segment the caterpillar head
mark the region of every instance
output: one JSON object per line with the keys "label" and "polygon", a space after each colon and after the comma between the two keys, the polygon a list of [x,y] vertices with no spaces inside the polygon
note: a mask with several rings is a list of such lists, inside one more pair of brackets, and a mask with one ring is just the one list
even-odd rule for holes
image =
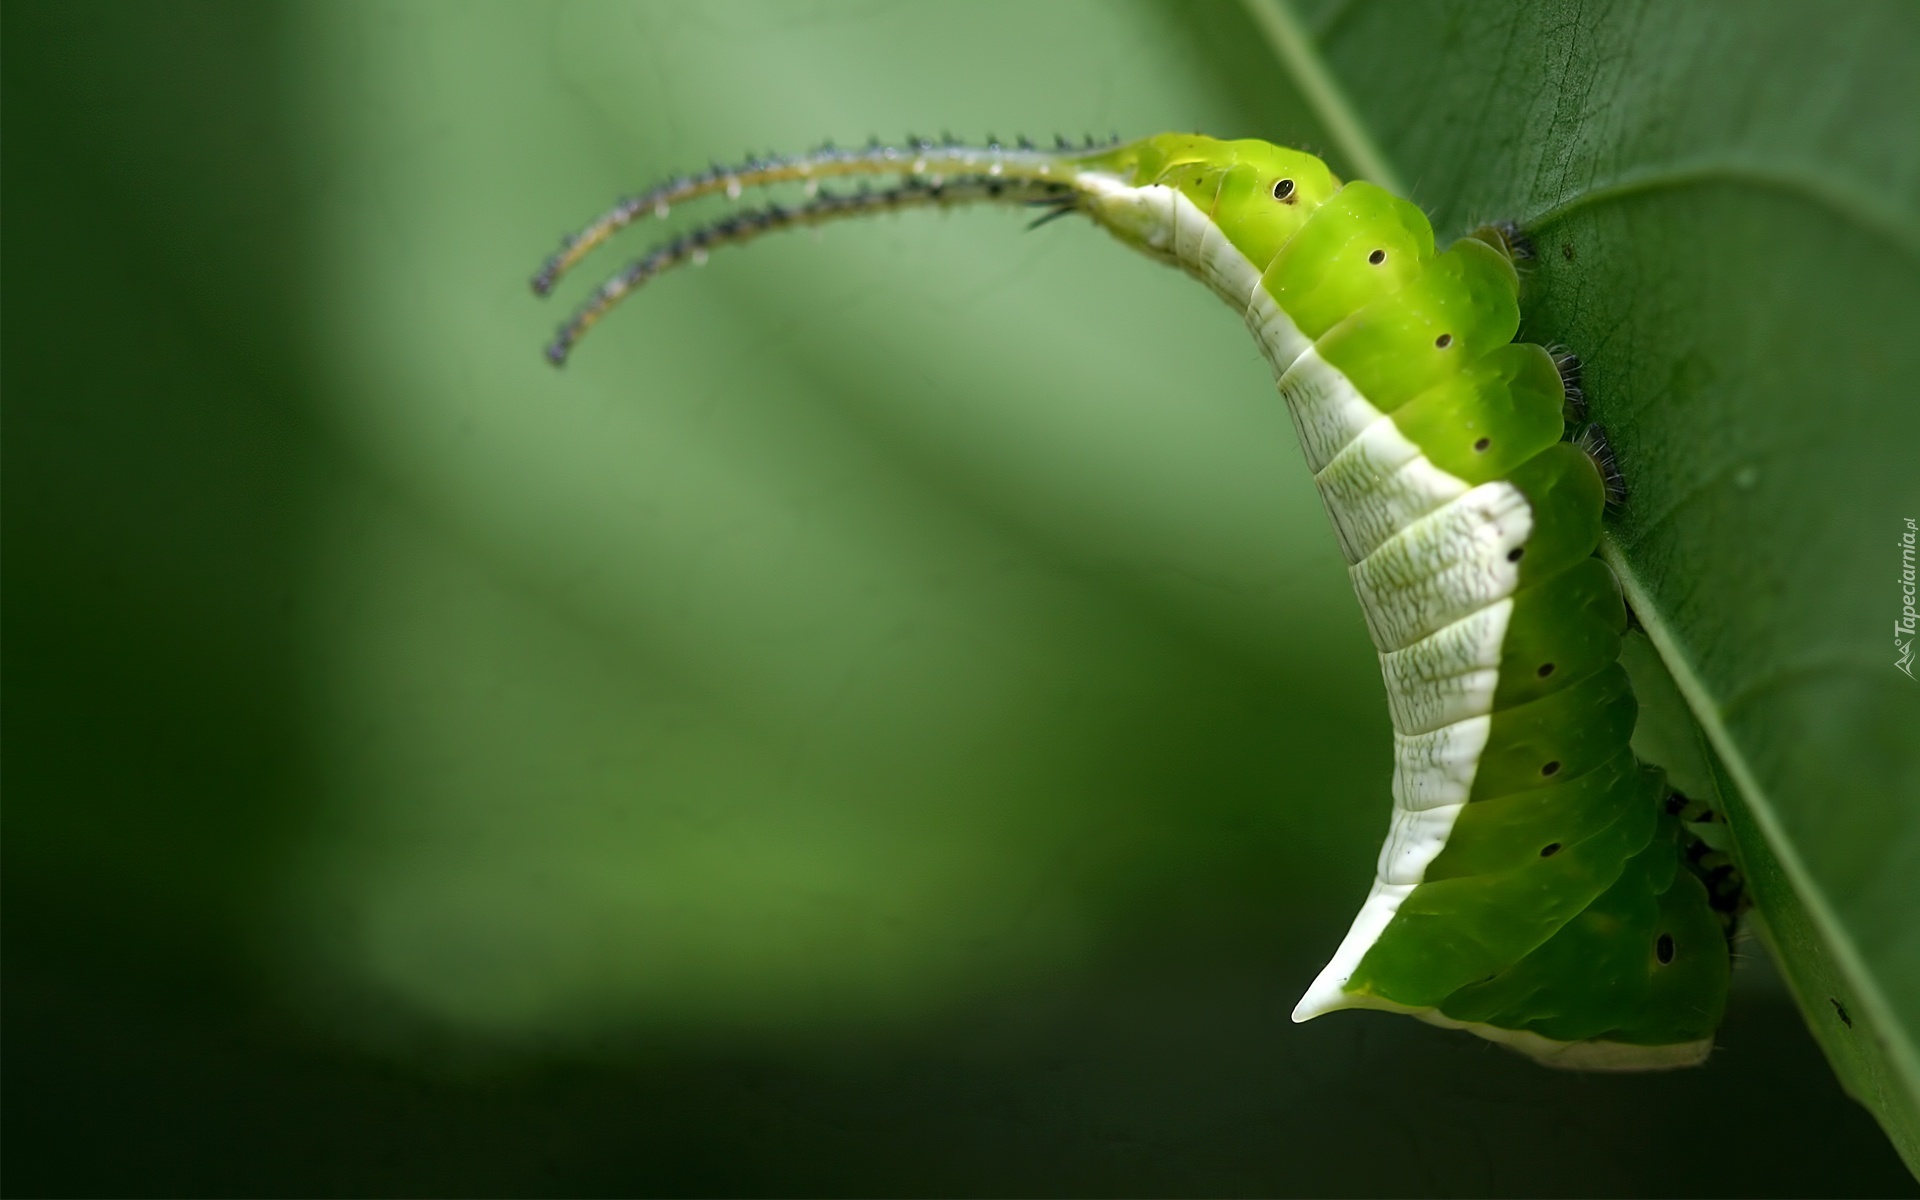
{"label": "caterpillar head", "polygon": [[1323,162],[1309,154],[1255,140],[1224,141],[1197,135],[1161,134],[1073,160],[1075,183],[1083,210],[1122,241],[1150,255],[1199,269],[1206,227],[1212,225],[1249,262],[1264,266],[1341,184]]}

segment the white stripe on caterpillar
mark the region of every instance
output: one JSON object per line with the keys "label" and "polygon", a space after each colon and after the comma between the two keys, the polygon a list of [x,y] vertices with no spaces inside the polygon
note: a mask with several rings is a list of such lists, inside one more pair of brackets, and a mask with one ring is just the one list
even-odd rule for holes
{"label": "white stripe on caterpillar", "polygon": [[1426,869],[1447,843],[1453,824],[1465,805],[1464,801],[1458,804],[1415,810],[1396,808],[1377,862],[1376,875],[1383,884],[1412,885],[1422,881]]}
{"label": "white stripe on caterpillar", "polygon": [[1409,736],[1490,712],[1499,680],[1502,646],[1515,601],[1511,597],[1477,611],[1404,648],[1379,655],[1395,731]]}
{"label": "white stripe on caterpillar", "polygon": [[1393,534],[1470,490],[1467,483],[1433,465],[1413,442],[1405,437],[1390,417],[1382,415],[1339,451],[1315,477],[1347,562],[1353,564],[1368,556]]}
{"label": "white stripe on caterpillar", "polygon": [[[1217,229],[1215,222],[1181,191],[1169,189],[1172,193],[1173,253],[1188,269],[1204,278],[1206,259],[1203,249],[1206,233],[1210,229]],[[1243,304],[1248,293],[1242,291],[1236,299]]]}
{"label": "white stripe on caterpillar", "polygon": [[1246,258],[1217,225],[1202,214],[1183,196],[1179,199],[1205,223],[1198,251],[1197,265],[1199,278],[1233,307],[1244,312],[1255,292],[1265,292],[1260,286],[1261,272]]}
{"label": "white stripe on caterpillar", "polygon": [[1277,383],[1294,364],[1314,344],[1298,328],[1291,318],[1257,280],[1244,313],[1246,322],[1260,349],[1272,368]]}
{"label": "white stripe on caterpillar", "polygon": [[1348,381],[1344,374],[1321,358],[1316,347],[1305,350],[1277,383],[1281,394],[1287,400],[1310,470],[1317,474],[1338,452],[1383,415]]}
{"label": "white stripe on caterpillar", "polygon": [[1498,480],[1483,484],[1406,527],[1349,570],[1377,647],[1383,652],[1397,650],[1511,594],[1516,588],[1521,567],[1509,557],[1532,534],[1532,510],[1524,494],[1510,482]]}
{"label": "white stripe on caterpillar", "polygon": [[1411,736],[1395,733],[1395,768],[1392,790],[1396,811],[1414,812],[1463,804],[1468,800],[1480,757],[1490,734],[1491,715],[1483,714]]}
{"label": "white stripe on caterpillar", "polygon": [[1173,200],[1178,193],[1173,189],[1162,185],[1134,187],[1113,176],[1097,172],[1078,172],[1073,183],[1098,207],[1101,220],[1115,230],[1137,238],[1145,249],[1171,261],[1175,259],[1173,244],[1174,231]]}
{"label": "white stripe on caterpillar", "polygon": [[1375,883],[1340,945],[1298,1003],[1291,1017],[1297,1023],[1342,1008],[1373,1007],[1411,1013],[1416,1010],[1374,997],[1349,994],[1342,989],[1449,839],[1454,821],[1465,806],[1491,724],[1490,716],[1482,715],[1412,737],[1395,734],[1394,812],[1377,865]]}
{"label": "white stripe on caterpillar", "polygon": [[1303,995],[1290,1016],[1293,1022],[1300,1023],[1336,1010],[1356,1008],[1374,1008],[1411,1014],[1417,1010],[1371,995],[1346,993],[1343,989],[1366,953],[1378,939],[1416,884],[1387,884],[1377,878],[1340,945]]}

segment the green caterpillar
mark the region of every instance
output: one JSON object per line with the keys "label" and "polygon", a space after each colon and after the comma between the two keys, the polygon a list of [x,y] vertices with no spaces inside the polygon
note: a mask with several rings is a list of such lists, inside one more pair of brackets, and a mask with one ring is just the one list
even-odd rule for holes
{"label": "green caterpillar", "polygon": [[[1297,1022],[1342,1008],[1383,1008],[1478,1034],[1558,1067],[1636,1071],[1694,1064],[1706,1058],[1724,1005],[1737,880],[1727,859],[1688,834],[1686,803],[1628,748],[1637,706],[1618,656],[1628,616],[1613,572],[1596,556],[1612,471],[1595,445],[1565,440],[1581,409],[1571,361],[1515,338],[1523,238],[1489,227],[1440,251],[1422,210],[1368,182],[1341,183],[1317,157],[1260,141],[1164,134],[1123,145],[974,147],[924,141],[763,159],[671,180],[616,207],[553,257],[533,282],[543,296],[566,270],[623,226],[686,201],[780,183],[806,186],[806,202],[747,209],[666,242],[601,287],[548,347],[556,365],[613,305],[656,274],[763,233],[884,211],[985,202],[1037,206],[1042,220],[1082,212],[1127,245],[1198,277],[1245,316],[1288,406],[1378,649],[1396,733],[1392,817],[1372,890],[1345,939],[1292,1013]],[[843,193],[819,190],[822,180],[882,177],[888,185]]]}

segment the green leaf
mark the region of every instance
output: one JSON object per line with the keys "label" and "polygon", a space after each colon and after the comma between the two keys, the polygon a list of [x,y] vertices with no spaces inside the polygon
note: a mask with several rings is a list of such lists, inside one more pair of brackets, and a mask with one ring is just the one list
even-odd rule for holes
{"label": "green leaf", "polygon": [[1893,3],[1814,11],[1804,4],[1542,6],[1326,4],[1304,22],[1280,0],[1249,0],[1250,9],[1357,171],[1408,189],[1446,231],[1487,219],[1517,219],[1537,243],[1524,336],[1581,353],[1594,416],[1608,428],[1630,495],[1605,549],[1703,738],[1695,778],[1718,778],[1768,941],[1845,1087],[1873,1111],[1910,1165],[1920,1162],[1920,686],[1896,670],[1902,533],[1920,513],[1912,427],[1920,346],[1920,9]]}

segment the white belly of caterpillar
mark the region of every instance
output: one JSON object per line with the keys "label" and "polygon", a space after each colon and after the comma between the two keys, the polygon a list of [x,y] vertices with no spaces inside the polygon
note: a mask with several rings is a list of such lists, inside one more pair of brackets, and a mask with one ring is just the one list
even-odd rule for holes
{"label": "white belly of caterpillar", "polygon": [[1145,250],[1175,262],[1174,233],[1176,226],[1172,205],[1181,197],[1173,189],[1162,186],[1133,187],[1112,176],[1096,172],[1081,172],[1075,176],[1075,184],[1100,210],[1101,220],[1117,233],[1136,238]]}
{"label": "white belly of caterpillar", "polygon": [[1339,451],[1315,476],[1346,560],[1352,565],[1367,557],[1395,533],[1470,490],[1463,481],[1435,467],[1401,431],[1390,417],[1382,415]]}
{"label": "white belly of caterpillar", "polygon": [[1412,1008],[1371,996],[1354,996],[1343,991],[1365,954],[1380,937],[1416,884],[1388,884],[1377,877],[1343,941],[1297,1003],[1290,1017],[1297,1024],[1336,1010],[1359,1007],[1374,1007],[1399,1012],[1415,1012]]}
{"label": "white belly of caterpillar", "polygon": [[1171,188],[1115,188],[1109,203],[1130,205],[1144,223],[1168,213],[1170,233],[1153,245],[1238,307],[1272,368],[1338,538],[1379,655],[1396,732],[1392,815],[1371,891],[1339,948],[1292,1014],[1297,1021],[1358,1003],[1401,1007],[1346,995],[1342,988],[1441,850],[1467,800],[1491,729],[1491,710],[1519,567],[1509,556],[1532,532],[1532,511],[1522,492],[1503,480],[1474,487],[1437,467],[1317,351],[1261,284],[1261,274],[1190,200]]}
{"label": "white belly of caterpillar", "polygon": [[1342,942],[1294,1008],[1292,1019],[1299,1023],[1341,1008],[1376,1007],[1408,1013],[1416,1010],[1374,997],[1351,995],[1344,990],[1353,973],[1423,877],[1426,869],[1446,845],[1455,821],[1467,801],[1477,763],[1490,731],[1491,716],[1481,715],[1412,737],[1395,734],[1394,806],[1370,891]]}
{"label": "white belly of caterpillar", "polygon": [[1419,734],[1490,712],[1498,683],[1501,649],[1514,602],[1510,597],[1479,610],[1406,647],[1379,655],[1395,731],[1404,735]]}
{"label": "white belly of caterpillar", "polygon": [[1510,556],[1525,543],[1532,530],[1532,510],[1523,493],[1505,480],[1483,484],[1406,526],[1349,569],[1376,644],[1383,653],[1398,650],[1511,595],[1518,585],[1520,567]]}
{"label": "white belly of caterpillar", "polygon": [[1393,780],[1394,817],[1444,808],[1456,809],[1468,800],[1479,759],[1490,734],[1491,716],[1483,713],[1424,733],[1409,735],[1394,733],[1395,773]]}

